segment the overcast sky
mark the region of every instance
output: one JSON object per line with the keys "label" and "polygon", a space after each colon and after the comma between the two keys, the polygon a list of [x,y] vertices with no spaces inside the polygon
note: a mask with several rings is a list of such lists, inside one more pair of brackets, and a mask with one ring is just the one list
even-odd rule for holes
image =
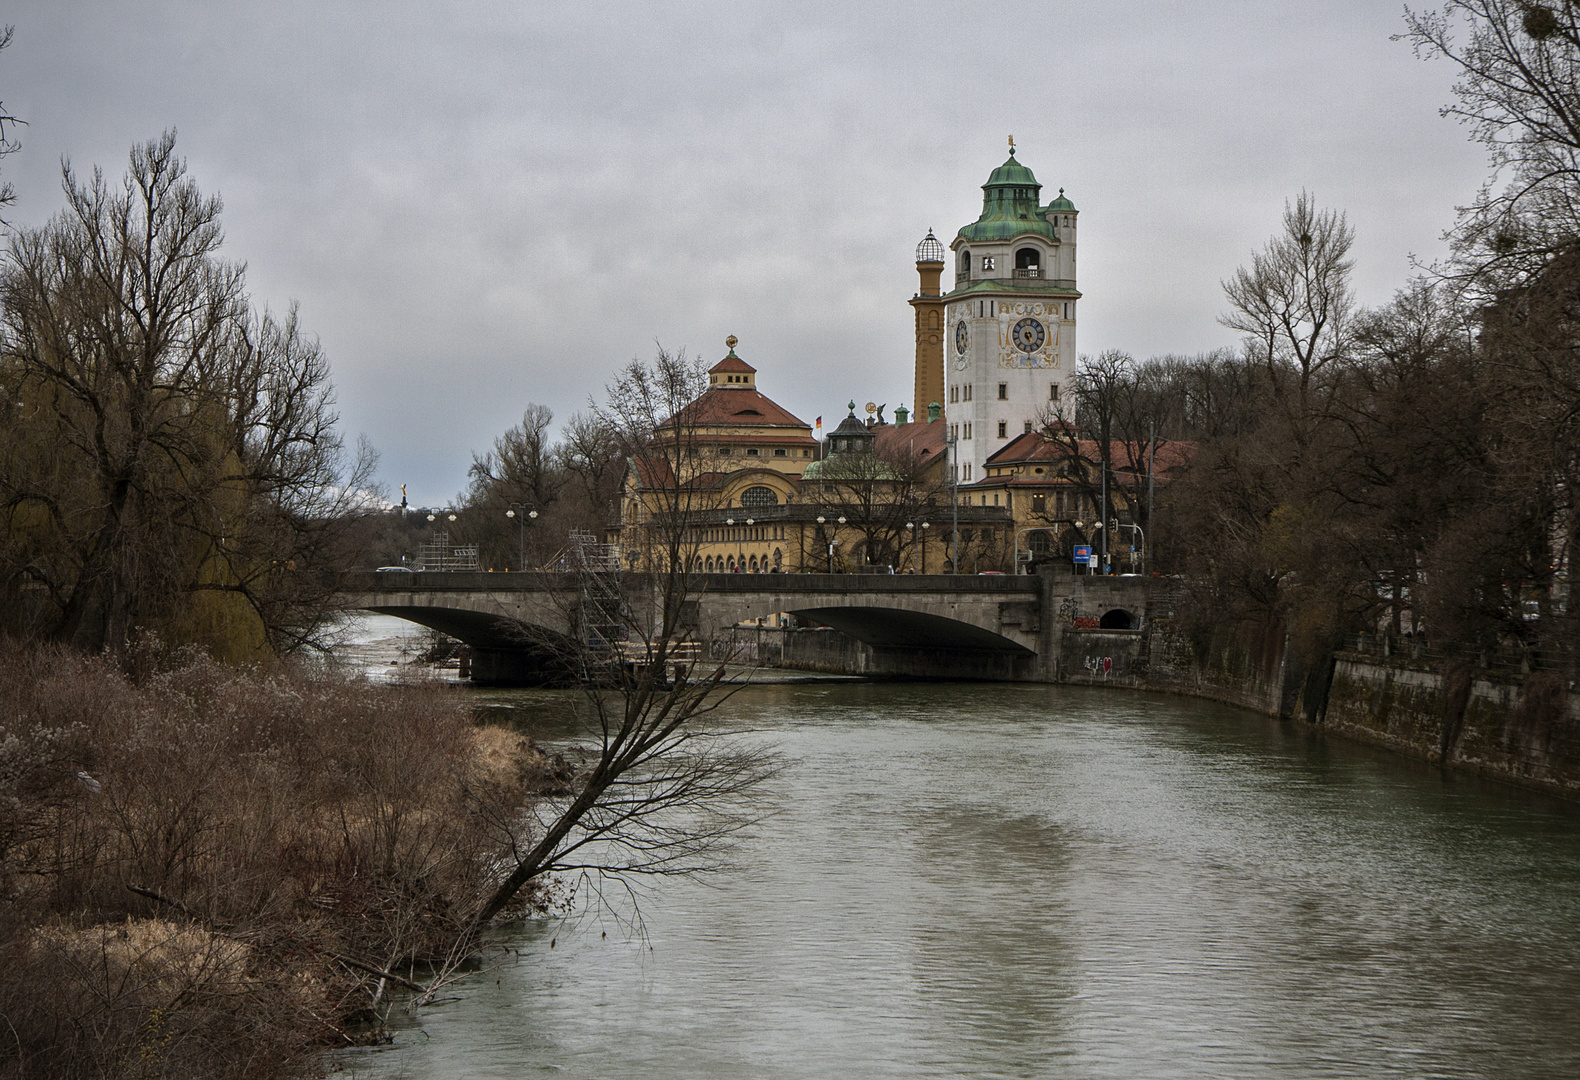
{"label": "overcast sky", "polygon": [[59,162],[121,174],[129,146],[171,127],[199,185],[224,197],[227,256],[247,262],[254,301],[281,310],[293,299],[330,357],[344,431],[373,441],[389,491],[407,482],[414,505],[445,503],[464,488],[470,458],[538,401],[562,419],[600,393],[618,366],[663,344],[717,358],[732,333],[767,394],[803,418],[837,419],[849,399],[912,405],[914,246],[931,226],[946,243],[980,212],[982,182],[1005,157],[1008,134],[1051,198],[1061,185],[1080,210],[1081,353],[1121,347],[1140,358],[1230,345],[1220,283],[1276,230],[1284,202],[1305,187],[1356,227],[1356,287],[1364,304],[1385,303],[1419,261],[1442,256],[1441,234],[1486,176],[1483,153],[1436,110],[1450,99],[1454,72],[1394,41],[1402,9],[1376,0],[987,3],[396,3],[26,0],[6,5],[16,42],[0,58],[0,100],[29,124],[2,172],[18,189],[15,224],[38,224],[60,209]]}

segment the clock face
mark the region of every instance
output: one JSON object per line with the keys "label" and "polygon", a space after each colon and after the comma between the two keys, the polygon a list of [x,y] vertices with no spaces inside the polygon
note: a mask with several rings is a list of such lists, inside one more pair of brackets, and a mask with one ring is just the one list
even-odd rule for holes
{"label": "clock face", "polygon": [[967,350],[969,339],[969,332],[967,323],[963,320],[957,322],[955,333],[955,346],[958,352],[963,354]]}
{"label": "clock face", "polygon": [[1022,351],[1027,353],[1034,352],[1042,348],[1046,339],[1044,327],[1039,320],[1032,318],[1023,318],[1017,322],[1013,328],[1012,337],[1015,346]]}

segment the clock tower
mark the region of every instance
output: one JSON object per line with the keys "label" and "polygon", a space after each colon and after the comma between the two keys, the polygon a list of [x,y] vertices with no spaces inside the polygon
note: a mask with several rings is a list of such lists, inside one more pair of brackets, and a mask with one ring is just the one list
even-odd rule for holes
{"label": "clock tower", "polygon": [[1063,193],[1046,205],[1040,205],[1040,186],[1031,171],[1017,160],[1012,139],[1009,159],[993,171],[984,186],[983,210],[977,221],[961,229],[951,245],[955,287],[942,298],[946,314],[946,416],[955,440],[959,483],[973,483],[984,478],[985,459],[1036,424],[1039,415],[1060,403],[1061,384],[1073,370],[1076,359],[1076,307],[1081,295],[1076,288],[1076,207]]}

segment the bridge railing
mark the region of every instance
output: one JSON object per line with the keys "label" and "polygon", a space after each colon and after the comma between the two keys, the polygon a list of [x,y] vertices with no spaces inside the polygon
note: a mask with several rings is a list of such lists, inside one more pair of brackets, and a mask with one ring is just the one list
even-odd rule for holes
{"label": "bridge railing", "polygon": [[[1038,577],[1001,575],[764,574],[701,573],[688,575],[687,586],[689,592],[740,593],[927,593],[1036,594],[1039,590]],[[577,590],[579,575],[568,573],[521,572],[425,572],[415,573],[356,571],[344,574],[341,586],[348,593],[391,592],[555,592]],[[626,570],[618,574],[621,583],[641,587],[650,575]]]}

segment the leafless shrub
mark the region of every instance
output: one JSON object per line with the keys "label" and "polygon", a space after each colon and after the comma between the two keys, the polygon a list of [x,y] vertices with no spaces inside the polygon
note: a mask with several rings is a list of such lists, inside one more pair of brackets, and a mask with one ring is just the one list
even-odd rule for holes
{"label": "leafless shrub", "polygon": [[191,656],[135,682],[104,660],[0,642],[0,874],[8,930],[0,944],[0,1028],[20,1049],[14,1063],[0,1053],[0,1076],[294,1076],[307,1067],[309,1043],[350,1040],[347,1019],[374,1019],[391,982],[415,982],[416,965],[449,958],[492,887],[490,870],[508,842],[507,829],[554,767],[521,735],[475,726],[466,703],[439,685],[382,688],[316,672],[236,669]]}

